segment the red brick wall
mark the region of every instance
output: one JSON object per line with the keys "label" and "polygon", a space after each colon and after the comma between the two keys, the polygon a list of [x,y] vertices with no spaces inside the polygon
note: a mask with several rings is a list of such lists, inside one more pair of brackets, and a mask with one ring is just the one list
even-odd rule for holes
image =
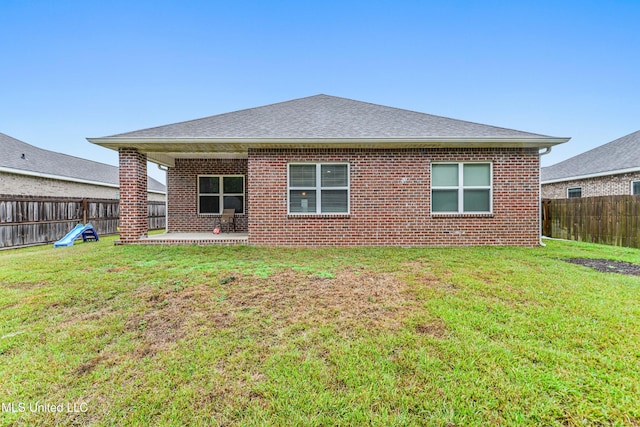
{"label": "red brick wall", "polygon": [[[168,232],[212,232],[220,215],[198,215],[198,186],[197,179],[198,175],[245,175],[245,188],[247,184],[247,159],[176,159],[175,167],[169,168],[167,175],[168,203]],[[247,215],[248,211],[247,200],[245,195],[245,215],[236,215],[237,232],[247,231]]]}
{"label": "red brick wall", "polygon": [[147,187],[147,159],[146,154],[140,153],[136,149],[122,148],[119,151],[120,213],[120,241],[125,242],[134,241],[147,236],[148,226]]}
{"label": "red brick wall", "polygon": [[[248,226],[250,243],[276,245],[400,245],[404,246],[501,245],[535,246],[539,244],[539,157],[537,149],[408,149],[386,150],[348,149],[277,150],[253,149],[249,151],[248,188],[248,204],[251,208]],[[337,216],[321,215],[311,217],[287,215],[287,163],[294,161],[317,161],[350,162],[350,214]],[[489,215],[459,215],[435,216],[430,214],[430,163],[437,161],[493,161],[493,213]]]}

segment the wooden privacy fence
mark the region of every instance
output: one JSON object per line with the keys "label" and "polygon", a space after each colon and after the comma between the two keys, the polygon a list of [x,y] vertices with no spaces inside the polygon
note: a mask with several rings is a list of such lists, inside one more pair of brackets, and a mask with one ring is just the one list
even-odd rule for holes
{"label": "wooden privacy fence", "polygon": [[620,195],[582,198],[543,200],[542,205],[542,220],[543,234],[549,237],[628,247],[640,248],[640,196]]}
{"label": "wooden privacy fence", "polygon": [[[119,221],[119,201],[107,199],[84,199],[12,196],[0,196],[0,248],[49,243],[59,240],[78,223],[91,223],[96,229],[99,235],[116,234]],[[164,201],[148,201],[149,222],[149,229],[161,229],[166,227],[166,206]]]}

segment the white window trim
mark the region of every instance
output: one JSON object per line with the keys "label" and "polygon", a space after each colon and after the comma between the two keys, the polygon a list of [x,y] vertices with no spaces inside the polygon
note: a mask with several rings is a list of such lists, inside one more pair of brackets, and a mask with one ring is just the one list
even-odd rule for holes
{"label": "white window trim", "polygon": [[[292,162],[287,164],[287,209],[288,215],[313,216],[321,215],[332,216],[339,216],[350,215],[350,164],[347,162]],[[321,187],[321,167],[324,165],[347,165],[347,186],[339,187]],[[316,165],[316,187],[304,186],[306,187],[290,186],[290,165]],[[322,212],[322,190],[347,190],[347,212]],[[292,191],[316,191],[316,212],[291,212],[290,195]]]}
{"label": "white window trim", "polygon": [[[576,186],[578,187],[571,187],[567,188],[566,197],[569,198],[582,198],[582,187]],[[570,197],[569,194],[571,190],[580,190],[580,196],[578,197]]]}
{"label": "white window trim", "polygon": [[[440,165],[453,164],[458,165],[458,186],[437,186],[431,185],[430,190],[431,214],[436,216],[439,215],[465,215],[469,216],[478,215],[493,215],[493,162],[489,161],[474,161],[448,162],[432,162],[431,165],[430,175],[431,183],[433,182],[433,165]],[[490,167],[490,181],[489,186],[464,186],[464,164],[488,164]],[[476,189],[489,190],[489,211],[464,211],[464,192],[465,188],[471,190]],[[456,190],[458,195],[458,211],[433,211],[433,190]]]}
{"label": "white window trim", "polygon": [[634,194],[633,190],[635,182],[636,183],[640,183],[640,180],[632,180],[630,184],[630,194],[633,195],[640,195],[640,193],[636,194]]}
{"label": "white window trim", "polygon": [[[223,175],[201,174],[197,176],[197,215],[210,216],[221,215],[224,208],[224,196],[243,196],[243,201],[242,212],[236,213],[237,215],[241,215],[245,213],[246,205],[246,190],[245,175]],[[201,196],[216,196],[220,197],[220,212],[216,213],[202,213],[200,207],[200,200]],[[242,178],[243,193],[224,193],[223,180],[226,177]],[[219,193],[201,193],[200,188],[200,177],[215,178],[219,178]]]}

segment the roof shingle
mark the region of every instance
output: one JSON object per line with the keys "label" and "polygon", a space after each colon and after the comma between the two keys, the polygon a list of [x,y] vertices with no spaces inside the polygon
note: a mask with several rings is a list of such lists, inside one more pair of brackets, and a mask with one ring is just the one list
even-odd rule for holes
{"label": "roof shingle", "polygon": [[114,135],[106,138],[237,138],[300,139],[309,138],[318,139],[329,138],[466,138],[490,137],[503,138],[547,138],[547,136],[448,118],[343,98],[320,94],[314,96],[177,123]]}

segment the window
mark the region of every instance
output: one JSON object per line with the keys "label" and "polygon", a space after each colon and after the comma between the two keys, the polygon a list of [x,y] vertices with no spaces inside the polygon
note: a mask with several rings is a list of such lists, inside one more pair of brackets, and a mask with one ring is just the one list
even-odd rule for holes
{"label": "window", "polygon": [[431,174],[431,207],[432,213],[492,213],[492,163],[433,163]]}
{"label": "window", "polygon": [[289,213],[296,214],[344,214],[349,213],[349,165],[344,163],[321,163],[315,164],[302,163],[298,164],[289,164],[288,186],[289,208]]}
{"label": "window", "polygon": [[203,175],[198,177],[198,214],[221,214],[223,209],[235,209],[235,213],[244,213],[244,176],[215,176]]}
{"label": "window", "polygon": [[573,188],[568,188],[567,193],[567,197],[570,198],[581,198],[582,196],[582,191],[581,187],[575,187]]}
{"label": "window", "polygon": [[632,185],[631,192],[632,195],[640,195],[640,181],[634,181],[630,184]]}

